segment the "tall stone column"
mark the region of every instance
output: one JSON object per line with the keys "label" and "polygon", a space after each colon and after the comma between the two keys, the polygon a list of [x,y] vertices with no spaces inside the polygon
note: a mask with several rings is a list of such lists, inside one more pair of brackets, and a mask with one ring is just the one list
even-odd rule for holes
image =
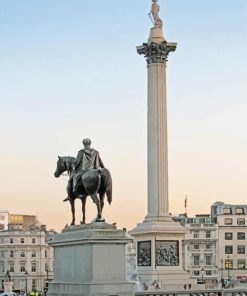
{"label": "tall stone column", "polygon": [[152,28],[150,36],[149,43],[145,43],[141,46],[137,48],[138,53],[145,56],[147,61],[148,75],[148,213],[144,221],[170,221],[169,211],[168,190],[168,159],[167,136],[167,111],[166,88],[166,63],[169,52],[176,50],[176,43],[170,43],[166,42],[163,36],[162,30],[158,28]]}
{"label": "tall stone column", "polygon": [[144,285],[150,291],[155,290],[154,284],[159,286],[161,290],[169,290],[176,291],[182,289],[184,284],[190,283],[189,274],[183,270],[183,258],[182,243],[186,230],[180,223],[173,221],[169,213],[168,188],[168,155],[167,122],[166,70],[166,64],[169,53],[176,50],[176,43],[170,43],[166,41],[163,35],[163,23],[158,14],[159,10],[159,6],[156,0],[152,0],[152,5],[150,15],[152,15],[154,26],[150,31],[148,42],[137,47],[137,52],[145,57],[147,62],[148,80],[148,177],[148,210],[145,220],[129,232],[134,237],[137,252],[136,271],[140,285]]}
{"label": "tall stone column", "polygon": [[148,154],[148,212],[144,222],[157,221],[170,222],[171,218],[169,214],[168,185],[168,156],[167,133],[167,104],[166,81],[166,64],[169,53],[176,50],[177,43],[170,43],[165,40],[163,33],[163,23],[159,15],[160,8],[156,0],[152,0],[153,2],[149,15],[152,16],[154,27],[151,28],[148,42],[137,47],[137,52],[145,57],[147,62],[148,76]]}

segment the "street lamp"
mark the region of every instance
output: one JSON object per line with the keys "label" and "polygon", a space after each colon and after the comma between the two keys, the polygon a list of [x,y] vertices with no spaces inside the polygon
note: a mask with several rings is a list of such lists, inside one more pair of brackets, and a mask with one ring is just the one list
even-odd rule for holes
{"label": "street lamp", "polygon": [[[45,293],[48,291],[48,281],[49,283],[48,275],[49,271],[48,268],[46,268],[46,272],[47,276],[46,281]],[[45,294],[45,295],[46,295],[47,294]]]}
{"label": "street lamp", "polygon": [[227,259],[227,263],[228,277],[228,281],[230,278],[230,257],[228,254]]}
{"label": "street lamp", "polygon": [[201,272],[202,280],[202,285],[204,281],[203,277],[204,275],[204,270],[202,266]]}
{"label": "street lamp", "polygon": [[27,283],[28,277],[28,273],[29,272],[25,271],[25,295],[27,295]]}
{"label": "street lamp", "polygon": [[223,259],[220,260],[221,264],[221,281],[222,283],[223,275]]}

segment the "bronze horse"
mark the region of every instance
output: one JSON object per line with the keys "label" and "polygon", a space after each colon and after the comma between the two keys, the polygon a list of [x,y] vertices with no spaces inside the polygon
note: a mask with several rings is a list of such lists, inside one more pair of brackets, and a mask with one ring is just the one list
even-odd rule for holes
{"label": "bronze horse", "polygon": [[[91,196],[94,203],[96,203],[97,209],[97,216],[96,221],[103,221],[102,216],[102,212],[104,205],[104,198],[106,193],[107,199],[110,205],[112,201],[112,179],[110,173],[105,167],[101,169],[95,169],[89,170],[83,173],[80,179],[80,183],[75,192],[72,190],[73,186],[68,184],[67,189],[68,197],[69,198],[65,200],[69,200],[71,205],[72,219],[71,225],[75,225],[75,199],[77,198],[81,199],[82,203],[82,208],[83,218],[80,224],[85,224],[86,219],[85,215],[85,211],[86,201],[87,196]],[[74,170],[74,166],[75,158],[67,156],[65,157],[58,156],[57,167],[54,175],[56,178],[61,176],[61,174],[67,171],[70,177],[69,182],[73,182],[72,181]]]}

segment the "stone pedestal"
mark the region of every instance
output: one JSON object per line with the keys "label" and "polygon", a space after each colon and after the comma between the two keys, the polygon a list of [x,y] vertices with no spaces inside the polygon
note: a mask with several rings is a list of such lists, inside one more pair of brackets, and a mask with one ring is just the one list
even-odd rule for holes
{"label": "stone pedestal", "polygon": [[163,34],[163,30],[160,28],[154,27],[150,29],[150,33],[149,37],[148,42],[152,42],[152,41],[157,43],[161,43],[166,40],[165,39]]}
{"label": "stone pedestal", "polygon": [[188,272],[185,272],[183,268],[183,256],[182,241],[186,232],[186,229],[176,222],[167,222],[152,221],[139,224],[130,233],[134,238],[136,244],[137,256],[137,268],[136,272],[139,281],[143,286],[148,287],[148,290],[153,290],[155,282],[159,285],[161,290],[179,290],[183,289],[184,284],[190,284],[189,276]]}
{"label": "stone pedestal", "polygon": [[5,281],[4,284],[4,292],[12,292],[13,290],[13,282],[9,281]]}
{"label": "stone pedestal", "polygon": [[114,226],[104,223],[92,223],[85,226],[71,226],[67,228],[60,234],[56,235],[54,239],[49,243],[54,249],[54,279],[49,285],[48,296],[109,296],[113,295],[124,296],[130,296],[134,295],[132,284],[126,280],[125,246],[131,239],[123,230],[117,230]]}

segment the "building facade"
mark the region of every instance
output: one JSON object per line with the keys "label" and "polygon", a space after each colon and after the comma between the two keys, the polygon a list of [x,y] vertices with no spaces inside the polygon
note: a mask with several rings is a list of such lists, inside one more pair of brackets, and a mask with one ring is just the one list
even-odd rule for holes
{"label": "building facade", "polygon": [[246,242],[247,234],[247,205],[237,205],[225,204],[221,202],[215,202],[211,207],[211,215],[214,222],[218,224],[218,249],[217,251],[219,255],[218,258],[218,264],[221,270],[221,278],[230,278],[238,281],[247,282],[247,271],[246,267],[247,257],[247,240]]}
{"label": "building facade", "polygon": [[219,277],[219,270],[217,265],[218,259],[217,247],[218,233],[218,227],[216,223],[214,223],[209,215],[196,215],[196,217],[190,218],[185,218],[180,220],[181,222],[188,230],[184,240],[184,262],[185,270],[190,273],[190,278],[194,280],[199,284],[205,284],[205,286],[209,288],[217,285]]}
{"label": "building facade", "polygon": [[9,272],[12,281],[14,285],[13,288],[14,291],[31,291],[31,289],[35,288],[40,291],[43,291],[47,284],[53,277],[53,249],[46,242],[56,233],[53,231],[46,231],[45,226],[31,226],[23,228],[18,224],[13,224],[9,225],[9,229],[0,232],[0,275],[1,287],[3,290],[3,285],[6,273]]}

